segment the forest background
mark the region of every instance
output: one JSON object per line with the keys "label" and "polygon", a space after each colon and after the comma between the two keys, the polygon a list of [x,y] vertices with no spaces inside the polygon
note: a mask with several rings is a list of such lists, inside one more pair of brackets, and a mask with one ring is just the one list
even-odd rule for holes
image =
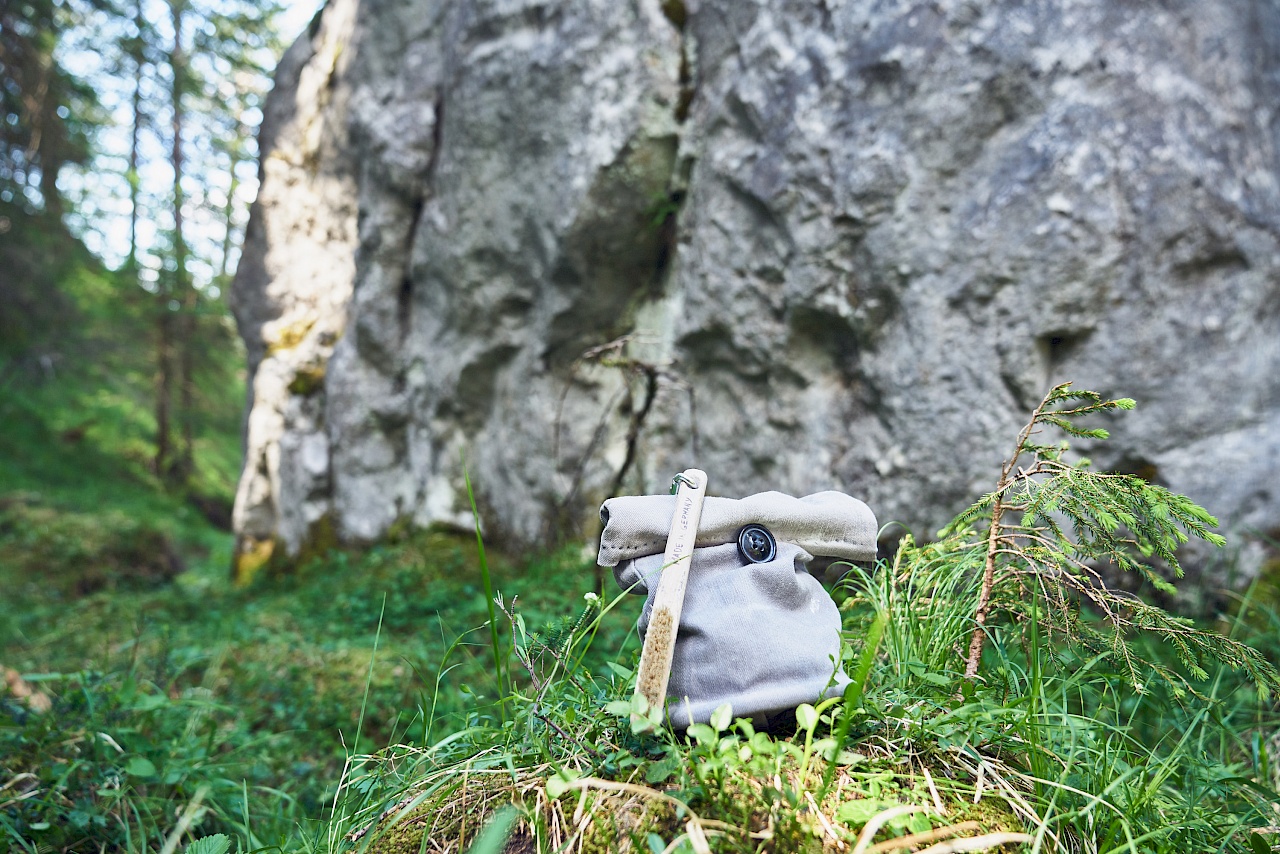
{"label": "forest background", "polygon": [[[338,778],[346,748],[387,740],[410,689],[401,660],[377,679],[371,727],[352,741],[380,602],[369,579],[353,578],[338,602],[317,588],[319,611],[288,593],[252,598],[230,588],[230,510],[239,467],[245,379],[244,354],[227,307],[227,292],[257,181],[256,130],[274,64],[316,11],[316,2],[33,0],[0,4],[0,590],[0,706],[1,848],[25,839],[75,850],[92,838],[135,850],[172,825],[170,803],[185,803],[210,779],[222,790],[208,801],[263,786],[282,796],[253,799],[236,821],[269,838],[316,810]],[[62,780],[16,812],[12,797],[31,767]],[[116,733],[107,757],[74,745],[89,730]],[[216,721],[208,742],[183,740],[196,718]],[[388,628],[433,613],[424,607],[396,616],[393,601]],[[430,638],[413,646],[415,661],[435,659]]]}
{"label": "forest background", "polygon": [[[484,621],[475,543],[446,536],[397,540],[367,552],[317,554],[294,575],[240,590],[231,584],[231,507],[241,463],[246,358],[226,301],[258,179],[256,132],[272,73],[285,47],[308,25],[319,3],[246,0],[23,0],[0,4],[0,630],[0,848],[23,850],[160,850],[184,806],[196,805],[189,831],[231,830],[249,847],[298,838],[326,812],[349,754],[398,741],[438,693],[440,720],[465,709],[488,670],[481,655],[466,657],[449,690],[437,692],[445,652],[461,632]],[[578,551],[519,562],[519,579],[502,588],[548,616],[594,585]]]}

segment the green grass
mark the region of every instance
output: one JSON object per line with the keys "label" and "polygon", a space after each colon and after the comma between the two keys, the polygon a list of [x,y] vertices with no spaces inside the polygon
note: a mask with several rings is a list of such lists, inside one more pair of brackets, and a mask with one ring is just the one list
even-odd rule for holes
{"label": "green grass", "polygon": [[[138,572],[158,529],[170,533],[179,547],[220,538],[189,519],[164,519],[164,500],[139,487],[93,514],[72,509],[85,495],[51,490],[57,502],[18,493],[0,513],[0,577],[8,594],[0,605],[0,661],[51,701],[52,709],[39,713],[15,695],[0,699],[0,784],[13,783],[0,803],[0,838],[24,849],[76,850],[105,844],[110,851],[159,845],[173,826],[173,813],[203,791],[201,816],[193,832],[228,832],[252,846],[293,837],[325,811],[350,755],[393,742],[426,744],[433,737],[474,724],[477,712],[499,696],[484,628],[489,613],[474,542],[446,533],[420,533],[362,553],[334,552],[244,590],[233,588],[216,553],[196,561],[173,580]],[[536,626],[593,587],[594,576],[579,550],[514,563],[499,556],[494,568],[502,591]],[[120,564],[113,582],[83,596],[77,585],[109,564]],[[606,626],[609,647],[624,646],[630,624],[621,618]],[[141,509],[152,526],[133,521]]]}
{"label": "green grass", "polygon": [[[242,381],[231,357],[201,373],[197,478],[188,490],[167,489],[150,470],[152,423],[145,302],[120,293],[111,277],[85,268],[68,284],[84,328],[51,373],[12,361],[0,365],[0,847],[21,851],[157,851],[223,832],[242,850],[418,852],[426,845],[498,851],[508,836],[539,851],[759,851],[878,850],[911,833],[944,838],[1016,833],[1022,850],[1077,852],[1264,852],[1280,841],[1280,715],[1273,699],[1226,665],[1206,665],[1207,678],[1134,685],[1133,672],[1061,635],[1034,599],[1000,590],[978,681],[962,678],[985,553],[966,531],[929,546],[906,542],[893,562],[853,569],[835,592],[845,616],[845,664],[856,683],[845,699],[799,709],[791,731],[762,732],[725,714],[686,733],[635,734],[628,723],[638,645],[635,599],[583,600],[596,583],[590,560],[577,547],[550,555],[481,555],[483,543],[446,531],[412,532],[365,551],[333,551],[241,590],[230,584],[231,535],[209,523],[190,498],[229,502],[236,474]],[[1216,626],[1273,662],[1280,659],[1280,596],[1258,584]],[[1130,650],[1159,666],[1179,670],[1179,655],[1130,633]],[[1084,628],[1107,628],[1085,610]]]}
{"label": "green grass", "polygon": [[[251,846],[288,839],[325,811],[350,753],[464,726],[471,709],[496,697],[489,647],[478,633],[489,613],[473,541],[442,533],[418,533],[364,552],[333,552],[241,591],[229,583],[233,535],[206,520],[193,496],[229,507],[238,471],[243,378],[236,347],[213,348],[197,379],[196,479],[185,489],[168,488],[152,471],[153,436],[150,297],[85,262],[64,277],[68,333],[49,352],[48,371],[32,353],[0,352],[0,666],[52,707],[44,712],[0,683],[0,850],[157,850],[174,827],[174,815],[198,799],[194,833],[224,830]],[[576,551],[530,559],[493,558],[500,589],[536,614],[552,614],[593,586],[591,567]]]}
{"label": "green grass", "polygon": [[[53,712],[35,715],[10,697],[0,720],[0,776],[37,775],[41,792],[13,813],[0,810],[0,829],[55,849],[79,841],[57,835],[48,816],[94,815],[108,822],[88,838],[126,850],[139,839],[162,840],[174,806],[208,783],[207,812],[196,832],[222,831],[260,842],[288,839],[329,804],[349,755],[394,742],[413,744],[464,726],[498,695],[484,626],[487,616],[473,544],[439,532],[357,554],[334,552],[283,577],[265,579],[249,589],[233,589],[220,574],[192,570],[159,589],[105,591],[71,601],[30,596],[6,616],[18,624],[17,636],[0,649],[0,660],[53,699]],[[532,620],[551,615],[592,587],[592,574],[576,552],[529,561],[517,572],[504,560],[495,567],[503,594],[516,596]],[[51,769],[66,764],[59,745],[74,741],[73,753],[96,731],[107,732],[123,751],[95,743],[63,793]],[[94,794],[105,778],[129,783],[109,802]],[[134,757],[143,757],[157,770],[143,780],[128,772]],[[610,626],[610,644],[621,643],[629,628],[621,619]],[[199,756],[188,755],[191,733],[199,734]]]}
{"label": "green grass", "polygon": [[[202,319],[193,413],[196,468],[191,482],[178,491],[164,486],[152,471],[155,433],[151,313],[153,298],[119,276],[85,262],[72,266],[60,285],[67,305],[63,336],[33,352],[0,352],[0,500],[63,514],[80,514],[90,524],[101,511],[113,512],[166,539],[185,564],[230,566],[229,534],[209,523],[199,508],[203,506],[228,514],[239,469],[240,412],[244,397],[243,361],[226,318],[220,318],[216,306]],[[11,568],[19,558],[9,555]]]}
{"label": "green grass", "polygon": [[[521,817],[508,832],[521,850],[554,851],[818,851],[963,850],[1016,846],[1033,852],[1269,851],[1280,811],[1273,757],[1280,738],[1280,714],[1269,691],[1277,686],[1275,614],[1246,595],[1223,636],[1103,587],[1092,561],[1154,576],[1146,558],[1159,553],[1176,569],[1174,549],[1191,534],[1218,543],[1212,516],[1186,499],[1133,478],[1097,473],[1063,460],[1066,447],[1028,443],[1042,420],[1076,435],[1103,436],[1063,419],[1131,405],[1059,386],[1042,405],[1020,436],[998,487],[926,546],[904,538],[892,563],[852,568],[836,592],[846,615],[843,657],[855,678],[844,697],[798,707],[791,731],[763,733],[725,707],[683,734],[633,725],[636,651],[619,651],[602,667],[587,664],[597,625],[624,599],[566,624],[551,640],[525,641],[521,614],[504,607],[518,641],[508,648],[491,641],[498,674],[519,663],[527,674],[442,739],[353,757],[326,826],[303,842],[303,851],[393,853],[464,846],[495,811],[511,803]],[[1030,474],[1013,473],[1022,451],[1034,458]],[[981,646],[975,640],[975,613],[988,614]],[[1021,522],[1000,521],[1002,509],[1021,515]]]}
{"label": "green grass", "polygon": [[[956,544],[904,547],[894,564],[853,571],[836,593],[846,617],[848,670],[865,674],[865,690],[849,710],[834,702],[801,716],[799,732],[766,734],[729,720],[693,730],[691,739],[633,735],[616,705],[629,699],[638,643],[630,628],[638,602],[624,598],[597,609],[582,599],[595,583],[588,561],[576,550],[536,559],[493,558],[492,575],[507,613],[498,649],[511,686],[504,697],[494,676],[483,575],[474,542],[454,533],[421,533],[360,553],[336,552],[241,591],[230,587],[223,567],[198,563],[167,585],[120,586],[78,598],[28,589],[4,605],[4,617],[20,629],[0,647],[0,660],[52,700],[43,714],[11,695],[0,701],[0,785],[18,779],[0,802],[0,837],[26,850],[158,850],[183,810],[201,795],[188,838],[223,832],[247,849],[416,851],[433,822],[436,839],[469,842],[503,804],[516,805],[515,833],[549,851],[573,836],[587,850],[695,850],[703,835],[714,850],[755,851],[773,834],[768,850],[816,850],[838,838],[852,847],[871,819],[904,805],[918,810],[890,817],[873,838],[878,843],[913,832],[1028,833],[1027,851],[1255,851],[1253,828],[1274,825],[1278,714],[1248,682],[1223,668],[1201,687],[1207,702],[1161,689],[1135,693],[1104,661],[1010,623],[992,635],[982,683],[969,689],[960,677],[977,576]],[[1275,658],[1278,614],[1247,597],[1225,628]],[[864,643],[877,620],[884,634],[873,650]],[[841,728],[847,731],[837,763],[827,765]],[[12,804],[8,792],[36,794]]]}
{"label": "green grass", "polygon": [[[632,735],[627,720],[637,650],[622,651],[603,667],[577,665],[594,625],[586,620],[512,690],[505,723],[491,702],[435,743],[404,744],[352,758],[332,818],[294,845],[305,851],[418,851],[426,831],[434,844],[465,843],[500,805],[515,804],[522,817],[514,833],[538,850],[699,850],[702,835],[718,851],[818,851],[839,841],[852,847],[877,815],[887,820],[871,839],[882,844],[909,833],[1026,834],[1023,851],[1260,851],[1279,816],[1274,756],[1280,736],[1280,712],[1252,684],[1223,667],[1213,674],[1200,699],[1158,689],[1136,693],[1104,658],[1082,658],[1080,649],[1009,624],[993,633],[984,664],[987,677],[975,686],[961,677],[979,575],[963,571],[967,554],[953,543],[936,546],[905,545],[894,564],[853,570],[838,591],[846,617],[848,661],[868,660],[866,688],[852,709],[834,700],[799,714],[796,733],[757,733],[748,722],[723,720],[691,728],[689,737]],[[1275,611],[1246,602],[1229,630],[1270,655],[1276,654]],[[878,622],[884,635],[870,655],[864,642]],[[508,648],[509,665],[531,658]]]}

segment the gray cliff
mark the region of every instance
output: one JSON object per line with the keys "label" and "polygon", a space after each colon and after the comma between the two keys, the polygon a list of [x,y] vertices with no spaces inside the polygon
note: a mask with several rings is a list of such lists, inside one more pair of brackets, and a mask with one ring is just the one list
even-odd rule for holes
{"label": "gray cliff", "polygon": [[463,455],[490,535],[512,546],[594,535],[598,502],[612,494],[665,491],[673,473],[692,464],[709,472],[713,494],[843,489],[925,536],[992,485],[1013,437],[1048,386],[1062,380],[1138,400],[1138,411],[1109,423],[1114,439],[1085,449],[1099,466],[1140,474],[1187,493],[1218,514],[1253,567],[1280,523],[1280,5],[1268,0],[854,2],[850,0],[466,0],[332,0],[282,62],[262,130],[263,181],[232,296],[252,366],[246,461],[235,510],[242,572],[272,553],[294,555],[320,541],[373,541],[397,524],[470,524]]}

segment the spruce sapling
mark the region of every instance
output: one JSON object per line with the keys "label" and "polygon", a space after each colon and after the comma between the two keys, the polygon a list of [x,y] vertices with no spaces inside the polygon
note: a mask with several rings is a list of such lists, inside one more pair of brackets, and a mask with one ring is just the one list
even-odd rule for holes
{"label": "spruce sapling", "polygon": [[[1170,683],[1176,692],[1194,691],[1184,676],[1139,654],[1127,638],[1135,631],[1147,632],[1171,647],[1190,677],[1200,681],[1207,677],[1203,662],[1211,658],[1246,674],[1265,692],[1280,688],[1280,674],[1259,652],[1244,644],[1196,626],[1134,595],[1109,586],[1103,571],[1106,566],[1139,573],[1156,589],[1171,593],[1175,587],[1158,572],[1156,561],[1163,562],[1178,579],[1184,574],[1176,550],[1193,536],[1220,547],[1226,541],[1212,530],[1218,521],[1190,499],[1132,475],[1093,471],[1088,460],[1066,461],[1067,442],[1051,445],[1032,441],[1047,427],[1055,427],[1074,437],[1106,440],[1107,431],[1078,424],[1086,416],[1134,408],[1132,399],[1107,400],[1095,392],[1075,389],[1067,382],[1050,390],[1020,433],[1010,458],[1005,462],[995,489],[961,514],[941,534],[959,536],[986,519],[986,533],[977,545],[985,550],[983,575],[965,667],[966,679],[978,677],[988,624],[997,606],[1015,620],[1031,619],[1095,654],[1104,654],[1118,664],[1136,690],[1142,691],[1144,672]],[[1101,623],[1081,618],[1086,607],[1102,615]],[[1033,590],[1045,607],[1028,610]]]}

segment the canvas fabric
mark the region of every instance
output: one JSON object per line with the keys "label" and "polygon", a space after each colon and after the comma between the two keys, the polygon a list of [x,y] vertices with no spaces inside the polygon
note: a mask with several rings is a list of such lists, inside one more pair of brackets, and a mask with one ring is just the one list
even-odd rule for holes
{"label": "canvas fabric", "polygon": [[[708,721],[713,710],[729,702],[735,717],[767,718],[842,692],[849,680],[838,665],[841,619],[837,607],[821,583],[807,571],[816,554],[848,560],[871,560],[875,554],[876,519],[863,502],[833,491],[799,499],[771,491],[741,499],[707,498],[691,563],[668,689],[670,723],[677,728]],[[647,597],[638,623],[642,637],[647,631],[675,502],[672,496],[638,496],[609,499],[601,512],[606,519],[599,564],[614,567],[615,580],[623,589]],[[747,524],[764,524],[778,542],[773,560],[752,564],[739,553],[736,533]]]}
{"label": "canvas fabric", "polygon": [[[738,531],[747,524],[759,524],[769,528],[779,542],[795,543],[815,556],[855,561],[870,561],[875,559],[877,527],[875,516],[864,502],[839,492],[825,491],[798,498],[771,490],[739,499],[708,497],[704,502],[696,542],[698,547],[736,542]],[[598,564],[612,568],[622,560],[664,552],[675,506],[675,496],[667,495],[617,497],[606,500],[601,508],[602,530]]]}

